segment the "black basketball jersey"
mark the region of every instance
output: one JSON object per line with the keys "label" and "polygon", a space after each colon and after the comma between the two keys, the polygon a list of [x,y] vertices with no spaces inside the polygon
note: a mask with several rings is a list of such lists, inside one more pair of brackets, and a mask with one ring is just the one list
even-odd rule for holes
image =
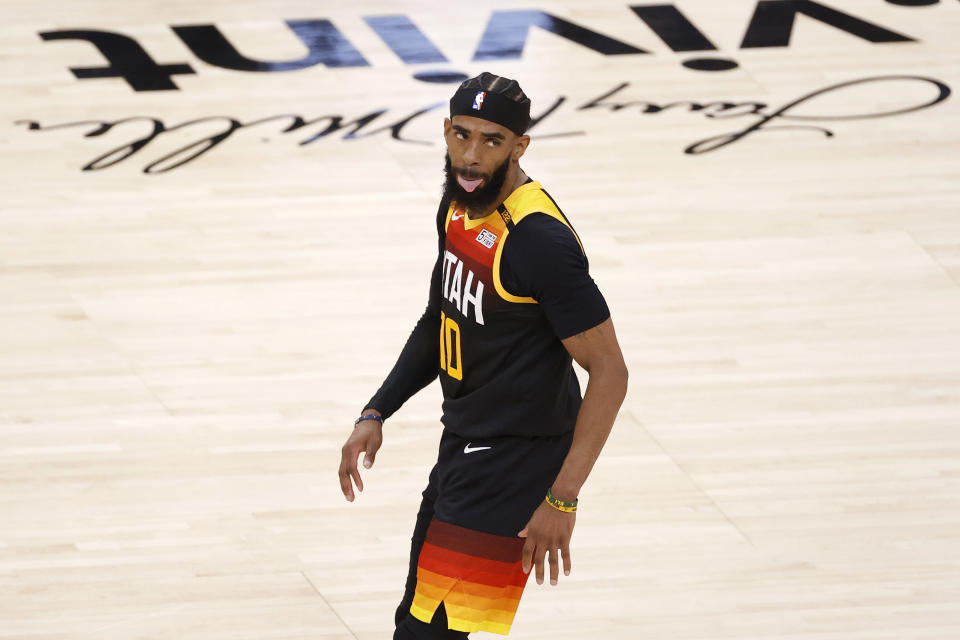
{"label": "black basketball jersey", "polygon": [[580,387],[568,353],[534,298],[508,291],[501,278],[501,258],[511,235],[530,214],[547,214],[567,227],[582,251],[582,244],[569,222],[538,182],[528,182],[515,190],[496,211],[481,220],[472,220],[454,203],[440,213],[444,232],[440,289],[439,374],[444,397],[442,421],[446,428],[464,437],[478,438],[502,435],[558,435],[573,429],[581,402]]}
{"label": "black basketball jersey", "polygon": [[533,436],[564,434],[574,427],[582,398],[570,355],[560,340],[596,326],[610,317],[606,302],[590,275],[582,245],[573,227],[538,182],[529,181],[515,190],[493,214],[472,221],[456,203],[441,203],[437,213],[438,256],[432,271],[427,307],[411,333],[391,372],[365,407],[378,409],[386,421],[408,399],[439,376],[443,393],[443,425],[454,434],[477,439],[504,435]]}

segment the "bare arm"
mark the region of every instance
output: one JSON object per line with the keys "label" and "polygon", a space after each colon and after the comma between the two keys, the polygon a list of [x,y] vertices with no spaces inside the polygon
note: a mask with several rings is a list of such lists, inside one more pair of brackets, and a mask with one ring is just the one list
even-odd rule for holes
{"label": "bare arm", "polygon": [[[589,377],[587,388],[578,414],[571,446],[551,490],[558,499],[571,501],[577,498],[605,443],[626,393],[628,374],[611,319],[607,318],[604,322],[588,330],[562,340],[569,353],[588,373]],[[524,571],[529,572],[531,564],[535,564],[538,585],[544,583],[544,557],[549,559],[551,584],[557,584],[559,569],[558,551],[562,556],[565,575],[569,575],[571,568],[569,544],[575,523],[575,513],[564,513],[545,503],[541,503],[526,526],[518,535],[526,538],[522,558]]]}
{"label": "bare arm", "polygon": [[571,448],[554,483],[552,491],[558,498],[569,500],[575,499],[593,467],[612,428],[615,419],[626,394],[628,373],[611,319],[609,318],[598,326],[563,340],[563,344],[574,359],[589,374],[588,383],[577,419]]}

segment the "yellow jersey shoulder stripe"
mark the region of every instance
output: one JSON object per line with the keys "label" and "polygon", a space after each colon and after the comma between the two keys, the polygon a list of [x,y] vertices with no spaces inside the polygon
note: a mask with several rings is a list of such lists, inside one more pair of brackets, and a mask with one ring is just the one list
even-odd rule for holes
{"label": "yellow jersey shoulder stripe", "polygon": [[[523,185],[517,189],[504,201],[503,205],[507,212],[504,218],[506,222],[516,224],[529,215],[537,213],[543,213],[556,219],[569,228],[583,251],[583,246],[577,234],[549,196],[543,190],[539,182],[534,181]],[[516,296],[507,291],[500,280],[500,265],[503,249],[509,236],[511,224],[507,224],[495,254],[493,268],[493,279],[496,291],[505,300],[516,303],[536,304],[536,300],[531,297]]]}

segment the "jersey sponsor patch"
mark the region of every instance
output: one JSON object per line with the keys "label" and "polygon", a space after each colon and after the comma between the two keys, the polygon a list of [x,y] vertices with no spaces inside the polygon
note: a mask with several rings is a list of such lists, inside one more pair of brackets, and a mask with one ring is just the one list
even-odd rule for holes
{"label": "jersey sponsor patch", "polygon": [[478,242],[488,248],[492,248],[493,247],[498,236],[494,234],[488,230],[484,229],[480,233],[476,238],[477,242]]}

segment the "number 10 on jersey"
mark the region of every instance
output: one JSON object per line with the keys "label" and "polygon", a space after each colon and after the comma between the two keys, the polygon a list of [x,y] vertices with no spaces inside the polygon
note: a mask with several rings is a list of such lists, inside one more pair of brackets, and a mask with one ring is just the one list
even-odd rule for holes
{"label": "number 10 on jersey", "polygon": [[462,367],[461,350],[460,327],[456,321],[441,312],[440,333],[440,368],[453,378],[462,381]]}

